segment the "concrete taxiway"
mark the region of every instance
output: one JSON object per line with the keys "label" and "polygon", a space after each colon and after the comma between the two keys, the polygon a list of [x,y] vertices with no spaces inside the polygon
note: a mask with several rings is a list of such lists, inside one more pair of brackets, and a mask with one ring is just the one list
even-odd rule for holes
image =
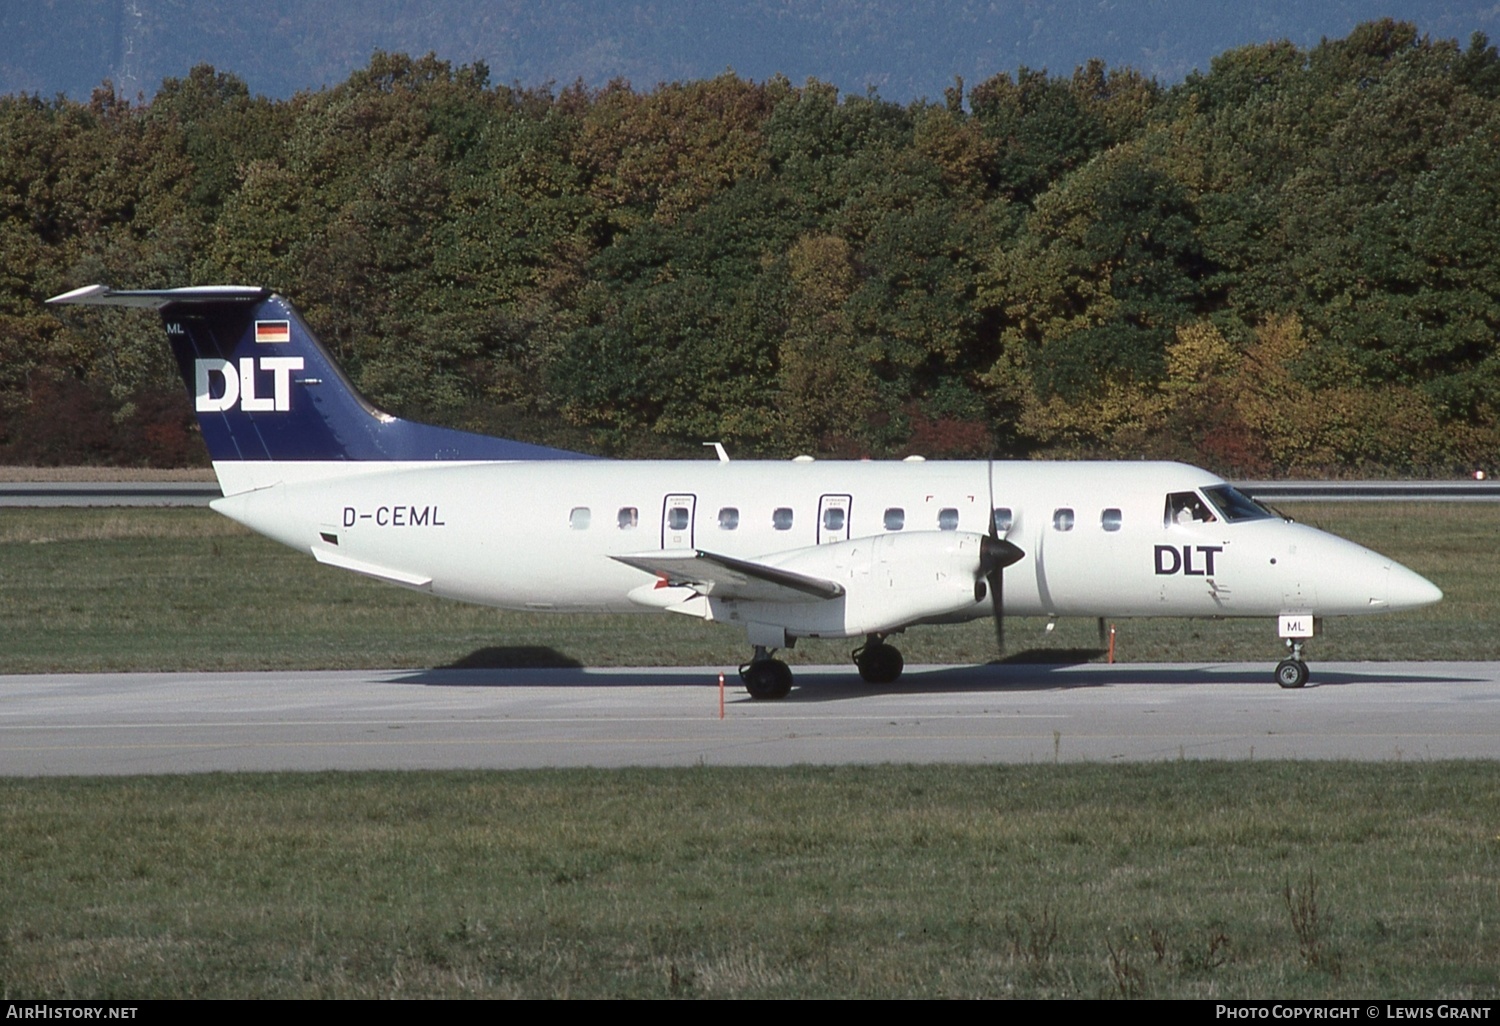
{"label": "concrete taxiway", "polygon": [[152,774],[218,771],[880,763],[1302,759],[1425,760],[1500,756],[1500,663],[1317,663],[1307,689],[1285,692],[1273,684],[1269,664],[914,666],[895,686],[866,686],[846,667],[797,667],[799,685],[784,702],[751,702],[730,673],[720,720],[716,668],[535,669],[38,675],[0,677],[0,775]]}

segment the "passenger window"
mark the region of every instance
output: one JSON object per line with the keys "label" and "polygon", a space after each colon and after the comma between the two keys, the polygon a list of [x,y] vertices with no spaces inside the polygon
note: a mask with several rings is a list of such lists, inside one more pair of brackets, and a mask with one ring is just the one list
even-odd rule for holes
{"label": "passenger window", "polygon": [[1101,518],[1101,527],[1107,532],[1114,532],[1120,530],[1122,522],[1122,514],[1120,509],[1114,508],[1107,508],[1102,511]]}
{"label": "passenger window", "polygon": [[1065,532],[1073,530],[1075,519],[1074,511],[1070,508],[1058,508],[1054,513],[1053,523],[1056,530]]}
{"label": "passenger window", "polygon": [[793,523],[793,511],[789,508],[782,507],[773,511],[773,526],[775,530],[782,531],[791,530]]}
{"label": "passenger window", "polygon": [[1003,533],[1009,531],[1013,524],[1013,516],[1011,508],[997,507],[992,510],[993,525],[996,533]]}
{"label": "passenger window", "polygon": [[1217,519],[1195,492],[1170,493],[1166,498],[1165,521],[1166,525],[1177,524],[1210,523]]}
{"label": "passenger window", "polygon": [[576,507],[571,510],[569,519],[572,529],[579,530],[587,529],[590,525],[591,514],[589,508],[585,507]]}
{"label": "passenger window", "polygon": [[689,512],[685,507],[675,506],[668,509],[667,516],[667,527],[673,531],[682,531],[687,529],[689,521]]}
{"label": "passenger window", "polygon": [[823,515],[823,526],[825,531],[832,532],[842,532],[844,528],[845,516],[845,509],[835,507],[825,509]]}
{"label": "passenger window", "polygon": [[887,531],[901,531],[904,527],[904,509],[900,508],[888,508],[884,514],[884,526]]}
{"label": "passenger window", "polygon": [[739,521],[739,509],[731,507],[725,507],[720,509],[718,516],[718,525],[720,529],[727,530],[733,530],[737,529]]}
{"label": "passenger window", "polygon": [[944,508],[939,510],[938,517],[938,528],[942,531],[956,531],[958,527],[959,517],[959,511],[955,508]]}
{"label": "passenger window", "polygon": [[622,530],[626,530],[635,529],[639,524],[638,509],[635,507],[621,507],[618,513],[618,527]]}

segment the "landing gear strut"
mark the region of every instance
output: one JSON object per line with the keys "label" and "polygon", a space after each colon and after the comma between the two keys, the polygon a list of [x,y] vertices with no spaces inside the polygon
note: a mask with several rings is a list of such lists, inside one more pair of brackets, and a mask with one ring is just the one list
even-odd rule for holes
{"label": "landing gear strut", "polygon": [[756,644],[751,662],[741,666],[739,672],[747,691],[752,698],[758,700],[780,699],[786,697],[792,687],[792,672],[785,663],[772,657],[766,646]]}
{"label": "landing gear strut", "polygon": [[854,650],[851,655],[855,665],[861,677],[865,682],[873,684],[888,684],[898,680],[904,668],[904,658],[897,648],[886,643],[882,635],[870,635],[866,644]]}
{"label": "landing gear strut", "polygon": [[1308,665],[1302,660],[1302,640],[1288,637],[1286,643],[1291,655],[1279,663],[1274,671],[1277,684],[1284,689],[1298,689],[1305,685],[1309,676]]}

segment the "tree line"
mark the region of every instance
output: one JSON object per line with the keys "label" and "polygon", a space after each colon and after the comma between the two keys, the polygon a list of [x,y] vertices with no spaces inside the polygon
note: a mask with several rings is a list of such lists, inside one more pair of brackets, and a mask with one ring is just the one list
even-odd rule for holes
{"label": "tree line", "polygon": [[486,67],[382,53],[338,86],[280,101],[253,96],[235,76],[204,65],[133,105],[105,84],[86,102],[21,95],[0,98],[0,453],[10,463],[182,464],[204,460],[155,319],[114,311],[55,312],[40,301],[83,283],[142,288],[225,282],[271,286],[291,298],[368,397],[399,415],[620,457],[700,455],[702,440],[722,440],[735,456],[1176,457],[1230,474],[1439,474],[1488,464],[1500,443],[1500,57],[1481,34],[1464,47],[1387,19],[1309,49],[1282,42],[1230,50],[1175,87],[1094,61],[1065,76],[1024,68],[905,106],[778,78],[758,83],[729,75],[638,90],[623,82],[600,89],[492,85]]}

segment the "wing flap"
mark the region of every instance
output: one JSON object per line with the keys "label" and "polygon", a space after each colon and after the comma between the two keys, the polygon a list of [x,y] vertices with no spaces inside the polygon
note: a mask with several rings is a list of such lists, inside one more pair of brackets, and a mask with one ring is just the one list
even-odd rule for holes
{"label": "wing flap", "polygon": [[701,594],[723,599],[755,601],[800,602],[833,599],[845,595],[845,589],[835,582],[748,560],[697,550],[666,551],[611,557],[622,563],[658,576],[664,587],[689,587]]}

